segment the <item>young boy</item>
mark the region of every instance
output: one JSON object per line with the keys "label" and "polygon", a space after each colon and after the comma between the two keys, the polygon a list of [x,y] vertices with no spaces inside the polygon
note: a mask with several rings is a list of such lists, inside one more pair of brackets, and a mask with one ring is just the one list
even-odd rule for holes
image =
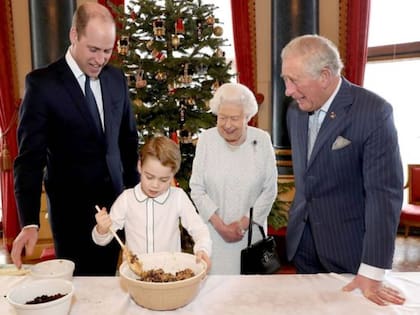
{"label": "young boy", "polygon": [[179,221],[192,237],[195,244],[193,250],[198,260],[203,259],[207,264],[209,269],[211,263],[210,259],[212,243],[208,229],[197,212],[193,204],[185,192],[180,188],[171,186],[174,176],[180,168],[181,156],[178,146],[170,138],[159,136],[151,139],[143,145],[140,151],[140,157],[138,168],[141,175],[141,182],[133,188],[124,190],[112,206],[109,215],[104,207],[95,216],[97,224],[92,231],[92,238],[96,244],[104,246],[112,240],[113,236],[109,231],[110,226],[115,230],[125,228],[126,245],[135,254],[166,251],[181,251],[181,242]]}

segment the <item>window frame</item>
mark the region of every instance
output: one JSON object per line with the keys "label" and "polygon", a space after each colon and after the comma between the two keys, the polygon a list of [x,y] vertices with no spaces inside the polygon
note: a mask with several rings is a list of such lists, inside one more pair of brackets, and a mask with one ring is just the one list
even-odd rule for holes
{"label": "window frame", "polygon": [[407,59],[411,59],[420,58],[420,41],[415,41],[417,42],[401,43],[379,46],[374,46],[368,47],[368,51],[367,62],[382,61],[390,60]]}

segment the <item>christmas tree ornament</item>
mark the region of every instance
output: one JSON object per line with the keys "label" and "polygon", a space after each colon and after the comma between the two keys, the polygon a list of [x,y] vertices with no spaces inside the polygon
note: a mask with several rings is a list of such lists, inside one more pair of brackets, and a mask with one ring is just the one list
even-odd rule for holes
{"label": "christmas tree ornament", "polygon": [[121,35],[120,39],[117,42],[117,50],[118,54],[125,56],[127,55],[128,51],[129,41],[129,37],[125,35]]}
{"label": "christmas tree ornament", "polygon": [[172,35],[172,39],[171,40],[172,46],[176,49],[178,48],[180,44],[180,40],[179,36],[175,34],[176,35]]}
{"label": "christmas tree ornament", "polygon": [[126,74],[127,83],[129,87],[131,87],[135,86],[136,82],[136,76],[134,74],[130,73]]}
{"label": "christmas tree ornament", "polygon": [[180,102],[179,117],[179,123],[181,127],[184,125],[186,117],[186,108],[185,104],[181,103]]}
{"label": "christmas tree ornament", "polygon": [[156,73],[155,78],[158,81],[165,81],[167,78],[167,74],[164,72],[160,71]]}
{"label": "christmas tree ornament", "polygon": [[196,104],[195,99],[193,97],[189,97],[186,102],[187,104],[191,106]]}
{"label": "christmas tree ornament", "polygon": [[203,24],[202,20],[198,19],[196,21],[196,34],[198,39],[201,39],[203,31]]}
{"label": "christmas tree ornament", "polygon": [[170,138],[177,144],[179,143],[178,135],[176,131],[172,131],[170,134]]}
{"label": "christmas tree ornament", "polygon": [[168,86],[168,94],[171,95],[175,94],[177,90],[177,84],[175,80],[174,79],[173,83],[169,83]]}
{"label": "christmas tree ornament", "polygon": [[130,16],[133,21],[135,21],[137,18],[137,14],[133,9],[130,13]]}
{"label": "christmas tree ornament", "polygon": [[139,70],[136,76],[136,84],[135,82],[136,88],[143,88],[147,86],[147,81],[143,79],[144,74],[144,70],[140,69],[142,70]]}
{"label": "christmas tree ornament", "polygon": [[208,67],[208,66],[202,63],[196,65],[196,72],[198,76],[205,76],[207,75]]}
{"label": "christmas tree ornament", "polygon": [[155,61],[159,62],[163,61],[166,57],[162,52],[157,50],[158,49],[153,49],[152,52],[152,56],[153,56]]}
{"label": "christmas tree ornament", "polygon": [[205,100],[204,103],[205,104],[204,108],[207,110],[211,109],[210,108],[210,100]]}
{"label": "christmas tree ornament", "polygon": [[158,37],[163,37],[165,34],[165,30],[164,21],[160,18],[159,18],[153,21],[153,31],[155,36]]}
{"label": "christmas tree ornament", "polygon": [[185,129],[184,129],[179,132],[179,142],[183,144],[191,144],[193,142],[192,138],[192,134],[189,130]]}
{"label": "christmas tree ornament", "polygon": [[175,23],[175,32],[178,36],[180,34],[185,34],[184,20],[182,18],[178,18]]}
{"label": "christmas tree ornament", "polygon": [[139,108],[143,106],[143,101],[141,99],[137,98],[133,100],[133,104],[138,107],[139,107]]}
{"label": "christmas tree ornament", "polygon": [[206,19],[206,24],[209,26],[213,26],[215,22],[215,18],[212,16],[208,16]]}
{"label": "christmas tree ornament", "polygon": [[215,26],[213,29],[213,33],[214,35],[219,37],[223,35],[223,28],[220,26]]}
{"label": "christmas tree ornament", "polygon": [[181,65],[182,69],[181,75],[178,79],[179,82],[186,84],[190,84],[192,81],[192,72],[189,68],[189,64],[187,63]]}
{"label": "christmas tree ornament", "polygon": [[153,46],[154,42],[153,40],[149,40],[148,42],[147,40],[146,47],[147,49],[151,51],[153,50]]}
{"label": "christmas tree ornament", "polygon": [[217,57],[221,58],[225,57],[225,53],[222,49],[218,48],[214,51],[216,52],[213,54]]}

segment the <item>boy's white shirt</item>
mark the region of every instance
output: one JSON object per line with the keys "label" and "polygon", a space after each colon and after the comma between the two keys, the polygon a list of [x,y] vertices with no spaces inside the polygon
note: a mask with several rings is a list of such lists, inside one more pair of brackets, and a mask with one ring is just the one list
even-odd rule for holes
{"label": "boy's white shirt", "polygon": [[[112,206],[110,212],[110,216],[113,223],[112,227],[115,231],[124,228],[126,237],[126,245],[133,253],[138,254],[150,252],[160,252],[162,251],[177,252],[181,251],[181,244],[179,223],[181,218],[181,224],[188,232],[194,240],[194,254],[199,250],[205,251],[210,258],[212,243],[208,229],[206,225],[198,214],[193,204],[185,192],[180,188],[171,186],[166,192],[155,198],[150,198],[143,193],[139,184],[133,188],[125,190],[117,199]],[[101,235],[97,231],[95,226],[92,231],[92,238],[96,244],[104,246],[110,242],[113,237],[111,233]]]}

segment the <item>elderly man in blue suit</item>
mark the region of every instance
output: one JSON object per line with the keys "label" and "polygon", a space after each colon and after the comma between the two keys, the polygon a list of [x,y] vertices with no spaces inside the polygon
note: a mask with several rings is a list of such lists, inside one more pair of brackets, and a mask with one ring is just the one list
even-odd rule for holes
{"label": "elderly man in blue suit", "polygon": [[386,270],[392,267],[395,239],[403,196],[403,174],[396,130],[394,125],[391,105],[375,94],[351,83],[339,75],[343,66],[337,49],[333,43],[327,39],[316,35],[304,35],[294,39],[286,45],[282,52],[282,76],[285,82],[286,94],[294,99],[287,112],[287,124],[291,143],[296,190],[296,194],[289,215],[287,234],[287,246],[288,258],[293,261],[299,273],[335,272],[356,274],[355,279],[342,289],[349,291],[359,288],[368,299],[380,305],[391,303],[402,304],[404,300],[400,293],[382,284]]}
{"label": "elderly man in blue suit", "polygon": [[107,65],[112,53],[116,36],[115,22],[107,8],[94,2],[86,2],[76,10],[69,35],[71,44],[64,57],[44,68],[33,71],[26,78],[26,89],[20,112],[18,131],[19,152],[14,164],[15,192],[22,229],[13,244],[11,256],[15,264],[20,267],[22,263],[21,256],[24,248],[31,253],[38,238],[40,199],[43,179],[48,199],[48,209],[57,257],[70,259],[75,262],[75,275],[115,275],[120,249],[115,241],[106,247],[95,245],[91,238],[91,232],[95,224],[95,204],[109,209],[117,196],[126,188],[134,186],[140,179],[137,171],[138,139],[135,120],[131,108],[126,80],[122,71]]}

